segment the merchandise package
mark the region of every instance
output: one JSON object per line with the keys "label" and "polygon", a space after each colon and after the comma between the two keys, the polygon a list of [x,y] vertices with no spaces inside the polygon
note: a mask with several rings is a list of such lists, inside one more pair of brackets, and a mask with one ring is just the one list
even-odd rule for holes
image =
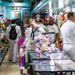
{"label": "merchandise package", "polygon": [[35,41],[36,45],[36,48],[35,49],[37,58],[42,58],[43,57],[43,53],[42,55],[43,52],[46,57],[50,57],[50,54],[55,52],[59,52],[59,50],[60,49],[56,48],[56,45],[50,42],[49,37],[50,39],[49,35],[44,35],[46,36],[42,35],[42,38],[37,39],[36,43]]}
{"label": "merchandise package", "polygon": [[59,69],[66,70],[75,70],[75,65],[74,61],[70,60],[55,60],[55,64]]}

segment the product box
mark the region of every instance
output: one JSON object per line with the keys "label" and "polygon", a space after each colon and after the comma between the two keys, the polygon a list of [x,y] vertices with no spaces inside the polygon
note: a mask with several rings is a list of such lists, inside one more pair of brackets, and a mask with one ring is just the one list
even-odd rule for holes
{"label": "product box", "polygon": [[71,60],[56,60],[54,61],[56,66],[56,67],[60,69],[61,70],[75,70],[75,62],[74,62]]}

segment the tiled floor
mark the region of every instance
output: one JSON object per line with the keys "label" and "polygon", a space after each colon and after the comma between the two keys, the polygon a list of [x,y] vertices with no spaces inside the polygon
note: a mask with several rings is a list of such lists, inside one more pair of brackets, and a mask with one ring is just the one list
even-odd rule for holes
{"label": "tiled floor", "polygon": [[13,64],[13,63],[8,61],[8,52],[7,55],[6,55],[0,68],[0,75],[21,75],[20,72],[19,66],[19,62]]}

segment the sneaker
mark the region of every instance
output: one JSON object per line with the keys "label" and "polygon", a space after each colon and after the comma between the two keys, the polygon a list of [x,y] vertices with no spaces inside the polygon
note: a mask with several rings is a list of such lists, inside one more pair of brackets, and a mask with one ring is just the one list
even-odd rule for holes
{"label": "sneaker", "polygon": [[13,64],[17,63],[17,61],[11,63],[13,63]]}

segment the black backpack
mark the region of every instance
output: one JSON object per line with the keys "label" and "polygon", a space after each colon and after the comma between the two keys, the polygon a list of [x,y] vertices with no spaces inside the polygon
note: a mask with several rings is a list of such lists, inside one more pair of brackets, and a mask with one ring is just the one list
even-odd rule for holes
{"label": "black backpack", "polygon": [[17,37],[17,33],[15,27],[17,26],[11,26],[10,33],[9,32],[9,37],[11,40],[15,40]]}

